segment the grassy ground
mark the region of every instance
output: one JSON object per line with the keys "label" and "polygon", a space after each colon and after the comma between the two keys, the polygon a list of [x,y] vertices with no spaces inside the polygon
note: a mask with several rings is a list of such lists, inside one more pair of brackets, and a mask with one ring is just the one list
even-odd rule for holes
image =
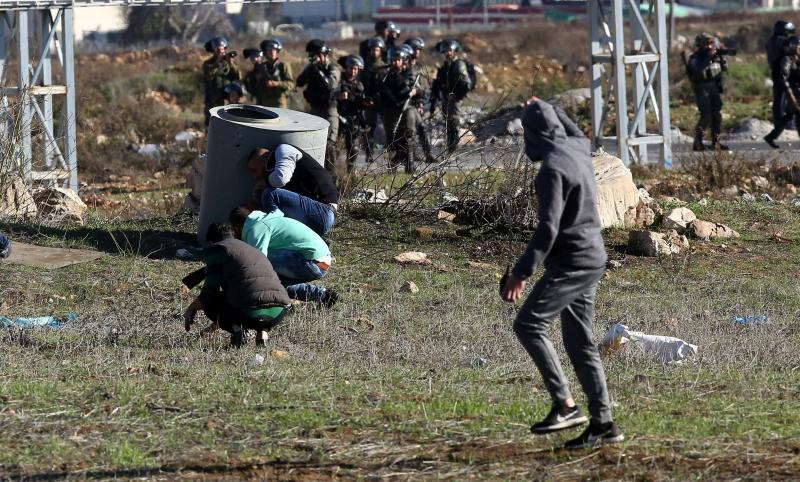
{"label": "grassy ground", "polygon": [[[32,480],[129,478],[227,480],[262,479],[395,478],[610,480],[791,480],[800,470],[800,367],[798,363],[800,298],[796,277],[800,257],[798,209],[784,204],[710,202],[707,206],[689,205],[703,219],[726,222],[744,235],[736,242],[694,243],[690,254],[668,259],[640,259],[624,254],[625,231],[605,232],[609,255],[624,265],[608,273],[599,290],[596,336],[600,338],[612,323],[623,323],[636,330],[679,337],[700,346],[698,357],[681,365],[662,365],[631,349],[604,355],[616,417],[629,439],[619,446],[569,454],[553,448],[575,433],[534,438],[526,427],[545,413],[549,403],[540,379],[510,330],[516,307],[500,302],[496,292],[497,278],[525,240],[456,237],[453,226],[431,219],[412,224],[377,223],[344,213],[333,235],[334,269],[324,285],[336,287],[344,299],[330,312],[303,305],[285,325],[274,331],[266,349],[227,350],[224,335],[203,339],[183,331],[180,314],[193,295],[180,290],[180,278],[200,264],[174,259],[175,249],[192,243],[195,220],[185,217],[154,217],[128,222],[97,212],[85,227],[52,228],[19,224],[1,226],[18,239],[59,246],[89,247],[109,252],[97,262],[49,271],[0,264],[0,313],[8,316],[79,312],[79,319],[60,331],[0,331],[0,474]],[[433,260],[427,267],[401,267],[391,257],[404,250],[422,250]],[[761,326],[734,326],[732,316],[768,314],[770,322]],[[419,240],[412,229],[424,223],[433,228],[433,236]],[[415,281],[421,292],[414,294],[399,291],[404,281]],[[552,337],[563,356],[556,324]],[[259,351],[267,358],[263,364],[252,363]],[[472,361],[478,356],[488,361],[484,367]]]}

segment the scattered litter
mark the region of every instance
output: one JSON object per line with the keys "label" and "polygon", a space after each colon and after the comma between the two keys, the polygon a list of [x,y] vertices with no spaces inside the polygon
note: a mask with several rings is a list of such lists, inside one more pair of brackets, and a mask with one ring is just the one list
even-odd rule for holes
{"label": "scattered litter", "polygon": [[608,269],[618,269],[622,267],[622,263],[618,260],[609,259],[606,265]]}
{"label": "scattered litter", "polygon": [[484,368],[488,366],[488,359],[481,357],[468,357],[463,360],[463,365],[467,367],[474,368]]}
{"label": "scattered litter", "polygon": [[759,198],[760,198],[761,201],[769,203],[774,202],[774,200],[770,195],[766,193],[762,193]]}
{"label": "scattered litter", "polygon": [[755,202],[756,200],[755,196],[752,195],[752,194],[745,192],[746,193],[742,194],[741,199],[742,202]]}
{"label": "scattered litter", "polygon": [[734,324],[743,325],[761,325],[767,323],[769,319],[769,317],[765,315],[746,315],[742,316],[735,316],[732,320]]}
{"label": "scattered litter", "polygon": [[280,359],[285,359],[289,356],[288,352],[281,350],[275,349],[270,350],[270,354],[273,358]]}
{"label": "scattered litter", "polygon": [[459,198],[456,196],[448,192],[443,192],[440,197],[440,200],[442,204],[448,204],[455,203],[459,202]]}
{"label": "scattered litter", "polygon": [[175,255],[178,259],[183,260],[191,260],[195,259],[195,257],[193,253],[186,249],[182,248],[181,248],[176,251]]}
{"label": "scattered litter", "polygon": [[411,251],[399,254],[394,257],[395,261],[401,264],[413,264],[426,265],[432,262],[427,258],[427,254],[422,252],[417,252]]}
{"label": "scattered litter", "polygon": [[159,144],[141,144],[133,143],[128,145],[127,150],[134,153],[147,157],[152,158],[158,158],[163,154],[163,147]]}
{"label": "scattered litter", "polygon": [[636,346],[640,346],[644,353],[653,356],[655,360],[662,363],[679,362],[685,359],[689,356],[697,353],[698,347],[688,343],[680,339],[672,337],[646,334],[642,332],[633,331],[629,331],[627,326],[620,324],[614,324],[610,329],[600,344],[613,350],[617,350],[624,344],[630,342],[636,342]]}
{"label": "scattered litter", "polygon": [[377,190],[370,188],[364,188],[355,194],[352,199],[354,202],[363,203],[369,203],[380,204],[388,202],[388,197],[384,189]]}
{"label": "scattered litter", "polygon": [[263,364],[265,360],[265,357],[261,354],[259,353],[254,355],[250,362],[250,365],[254,367],[259,366]]}
{"label": "scattered litter", "polygon": [[203,133],[198,131],[189,130],[179,132],[175,136],[175,141],[184,143],[188,144],[192,141],[203,137]]}
{"label": "scattered litter", "polygon": [[406,293],[410,293],[414,294],[419,292],[420,291],[418,286],[412,281],[407,281],[401,286],[400,291]]}
{"label": "scattered litter", "polygon": [[7,328],[9,327],[28,328],[37,327],[55,329],[61,329],[65,324],[73,321],[77,318],[77,314],[70,312],[63,317],[59,318],[52,316],[28,317],[19,317],[12,319],[0,316],[0,326]]}

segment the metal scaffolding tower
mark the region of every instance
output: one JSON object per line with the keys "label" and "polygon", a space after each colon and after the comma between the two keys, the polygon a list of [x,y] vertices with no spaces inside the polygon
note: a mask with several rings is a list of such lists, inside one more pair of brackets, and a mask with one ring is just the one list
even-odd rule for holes
{"label": "metal scaffolding tower", "polygon": [[[20,168],[27,179],[52,184],[57,183],[78,190],[76,140],[76,98],[73,23],[74,8],[90,6],[170,6],[212,4],[224,4],[226,0],[0,0],[0,143],[14,146],[12,165]],[[265,3],[315,0],[237,0],[237,3]]]}
{"label": "metal scaffolding tower", "polygon": [[[599,148],[606,139],[615,141],[618,156],[628,166],[632,160],[642,163],[648,163],[648,146],[655,145],[659,147],[659,161],[666,168],[672,167],[669,102],[668,50],[665,0],[651,0],[646,17],[642,15],[642,0],[611,0],[609,18],[608,5],[601,0],[589,0],[588,7],[590,37],[593,147]],[[613,102],[616,136],[604,136],[606,121],[612,113],[611,108]],[[628,19],[628,30],[626,31],[625,13]],[[630,92],[632,101],[629,106],[628,97]]]}

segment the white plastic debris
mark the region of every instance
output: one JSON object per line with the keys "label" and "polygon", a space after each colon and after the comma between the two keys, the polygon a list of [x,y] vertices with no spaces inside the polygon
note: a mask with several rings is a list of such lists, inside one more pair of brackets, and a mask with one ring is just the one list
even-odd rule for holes
{"label": "white plastic debris", "polygon": [[263,364],[265,360],[265,357],[261,354],[255,354],[251,360],[251,366],[259,366]]}
{"label": "white plastic debris", "polygon": [[365,188],[357,192],[356,192],[352,199],[354,202],[361,203],[371,203],[378,204],[387,203],[388,197],[384,189],[380,189],[378,190],[370,188]]}
{"label": "white plastic debris", "polygon": [[175,136],[175,141],[188,144],[190,142],[203,137],[203,133],[198,131],[189,130],[179,132]]}
{"label": "white plastic debris", "polygon": [[642,332],[634,331],[630,331],[627,326],[620,324],[614,324],[609,330],[600,345],[606,346],[612,349],[618,349],[624,344],[631,342],[642,349],[644,353],[653,356],[654,359],[662,363],[679,362],[685,359],[689,356],[697,353],[698,347],[678,338],[663,336],[646,334]]}

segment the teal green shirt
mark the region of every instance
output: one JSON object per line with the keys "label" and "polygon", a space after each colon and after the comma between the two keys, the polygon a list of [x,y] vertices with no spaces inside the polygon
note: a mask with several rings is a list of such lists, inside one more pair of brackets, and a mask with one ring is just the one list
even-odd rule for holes
{"label": "teal green shirt", "polygon": [[300,221],[285,217],[282,211],[277,209],[271,213],[267,214],[261,211],[253,211],[245,221],[242,234],[242,240],[260,250],[264,255],[268,255],[268,250],[280,250],[301,251],[306,260],[320,260],[331,255],[327,245],[319,235]]}

